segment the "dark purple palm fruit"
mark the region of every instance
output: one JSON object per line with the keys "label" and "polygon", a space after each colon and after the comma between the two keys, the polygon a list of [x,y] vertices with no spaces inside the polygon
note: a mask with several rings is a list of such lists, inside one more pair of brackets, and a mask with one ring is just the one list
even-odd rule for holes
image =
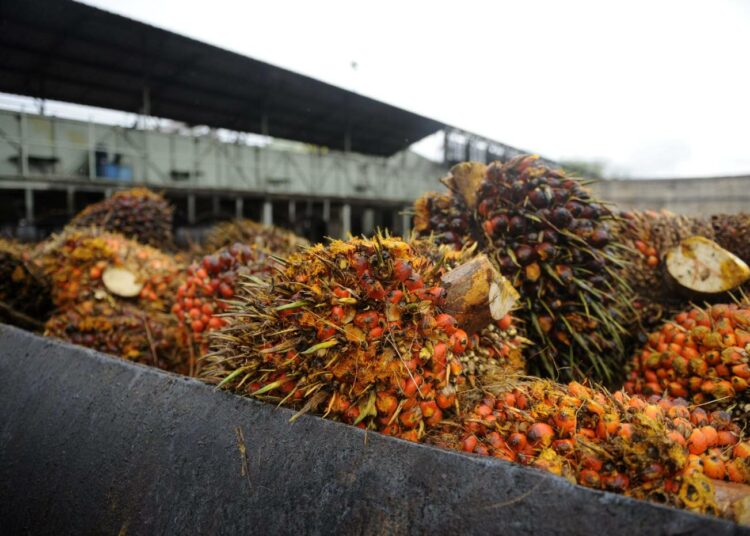
{"label": "dark purple palm fruit", "polygon": [[419,237],[432,237],[437,245],[450,245],[459,250],[466,246],[473,244],[474,240],[471,236],[470,223],[471,213],[467,208],[465,203],[460,197],[450,193],[428,193],[416,200],[414,207],[414,228]]}
{"label": "dark purple palm fruit", "polygon": [[141,243],[165,250],[172,249],[173,245],[172,227],[174,209],[164,197],[145,188],[138,187],[125,191],[117,192],[109,198],[97,203],[88,206],[71,220],[70,226],[78,228],[84,228],[95,226],[112,232],[116,232]]}
{"label": "dark purple palm fruit", "polygon": [[614,274],[621,261],[613,246],[609,228],[611,213],[593,199],[577,178],[567,177],[563,171],[549,168],[535,156],[519,156],[503,164],[496,162],[488,167],[484,180],[477,189],[476,210],[477,227],[483,230],[487,244],[485,249],[496,262],[498,268],[521,292],[525,308],[518,312],[528,327],[528,336],[537,343],[537,358],[529,363],[530,372],[556,377],[565,381],[583,376],[612,385],[624,360],[624,350],[621,338],[625,333],[621,326],[628,303],[629,289]]}

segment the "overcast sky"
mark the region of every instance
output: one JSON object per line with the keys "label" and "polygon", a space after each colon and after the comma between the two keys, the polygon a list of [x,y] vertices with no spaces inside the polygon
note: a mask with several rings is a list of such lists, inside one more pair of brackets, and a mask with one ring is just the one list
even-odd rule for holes
{"label": "overcast sky", "polygon": [[617,2],[573,0],[503,1],[290,1],[92,0],[87,3],[330,82],[511,145],[555,158],[603,161],[609,174],[639,177],[668,177],[750,173],[750,0],[633,0]]}

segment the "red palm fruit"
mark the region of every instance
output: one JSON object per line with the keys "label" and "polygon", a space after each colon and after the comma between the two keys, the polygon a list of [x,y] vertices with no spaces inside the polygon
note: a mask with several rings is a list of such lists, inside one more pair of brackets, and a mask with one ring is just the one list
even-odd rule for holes
{"label": "red palm fruit", "polygon": [[436,324],[439,329],[443,330],[446,334],[451,335],[457,330],[457,323],[456,319],[452,316],[446,313],[440,313],[436,318]]}
{"label": "red palm fruit", "polygon": [[546,447],[550,445],[554,437],[555,433],[553,429],[547,424],[538,422],[533,424],[529,429],[527,436],[532,444],[538,447]]}
{"label": "red palm fruit", "polygon": [[456,395],[455,388],[451,386],[446,386],[439,391],[436,397],[436,403],[440,408],[445,410],[451,408],[455,403],[456,399]]}
{"label": "red palm fruit", "polygon": [[451,336],[451,344],[453,352],[457,354],[461,354],[465,352],[469,344],[469,340],[466,332],[458,328]]}
{"label": "red palm fruit", "polygon": [[398,281],[405,282],[412,275],[413,269],[411,265],[408,261],[404,260],[397,260],[393,266],[393,270],[394,276]]}

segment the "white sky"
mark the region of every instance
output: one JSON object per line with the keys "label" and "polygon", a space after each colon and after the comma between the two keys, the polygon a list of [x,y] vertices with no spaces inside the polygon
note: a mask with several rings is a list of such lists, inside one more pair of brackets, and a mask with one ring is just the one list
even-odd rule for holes
{"label": "white sky", "polygon": [[610,176],[667,177],[750,173],[750,0],[633,0],[617,2],[597,0],[455,1],[291,1],[92,0],[87,3],[333,83],[499,141],[553,158],[603,161]]}

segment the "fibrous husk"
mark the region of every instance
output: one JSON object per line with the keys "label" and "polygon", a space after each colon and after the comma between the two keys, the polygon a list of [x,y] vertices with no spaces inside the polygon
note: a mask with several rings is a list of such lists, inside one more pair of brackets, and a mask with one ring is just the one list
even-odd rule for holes
{"label": "fibrous husk", "polygon": [[713,241],[701,236],[693,236],[682,241],[676,246],[667,251],[665,261],[666,271],[677,284],[692,295],[705,296],[712,296],[736,289],[750,279],[750,268],[738,257],[721,247]]}
{"label": "fibrous husk", "polygon": [[248,219],[240,219],[220,223],[211,228],[207,234],[205,241],[204,248],[207,254],[236,243],[251,245],[267,252],[284,258],[310,245],[308,241],[290,231],[274,226],[264,225]]}
{"label": "fibrous husk", "polygon": [[102,281],[105,287],[111,294],[122,297],[131,298],[139,295],[143,288],[143,282],[137,282],[135,274],[123,268],[113,267],[106,267],[102,274]]}
{"label": "fibrous husk", "polygon": [[[32,255],[32,264],[51,280],[52,288],[52,298],[55,305],[61,307],[88,300],[108,297],[133,304],[146,311],[168,312],[174,302],[176,290],[180,283],[182,268],[171,256],[156,249],[126,238],[121,235],[107,232],[97,228],[78,229],[69,228],[40,245]],[[114,277],[115,287],[108,288],[102,279],[105,272],[113,269],[121,270],[120,274],[130,273],[135,278],[120,289],[117,285],[125,280],[121,277]],[[122,294],[131,294],[136,287],[141,287],[136,296],[128,297]]]}
{"label": "fibrous husk", "polygon": [[29,264],[27,260],[28,253],[22,245],[11,241],[0,239],[0,321],[16,325],[28,329],[38,329],[40,325],[49,315],[52,309],[49,281]]}
{"label": "fibrous husk", "polygon": [[139,187],[128,190],[116,192],[111,197],[100,202],[89,205],[72,219],[69,225],[75,228],[99,227],[108,231],[120,234],[144,244],[165,250],[172,249],[173,245],[172,227],[173,223],[173,208],[162,196],[143,187]]}
{"label": "fibrous husk", "polygon": [[206,357],[205,379],[234,391],[296,408],[301,412],[311,411],[351,424],[416,441],[455,410],[456,392],[469,387],[461,359],[470,343],[469,336],[456,326],[456,320],[441,310],[446,293],[439,280],[444,266],[435,265],[429,258],[417,255],[406,242],[385,236],[377,236],[372,240],[355,238],[348,241],[334,241],[325,246],[319,244],[291,257],[284,271],[271,281],[251,280],[246,283],[226,328],[211,335],[215,352]]}
{"label": "fibrous husk", "polygon": [[45,324],[45,335],[57,338],[132,361],[182,373],[186,372],[184,353],[177,342],[176,331],[176,324],[169,315],[152,312],[145,312],[134,306],[106,300],[87,300],[67,307],[55,313]]}

